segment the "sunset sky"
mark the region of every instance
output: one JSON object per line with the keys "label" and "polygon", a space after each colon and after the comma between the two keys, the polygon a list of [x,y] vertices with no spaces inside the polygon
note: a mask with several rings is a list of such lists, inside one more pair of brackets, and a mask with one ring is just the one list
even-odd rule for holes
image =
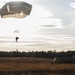
{"label": "sunset sky", "polygon": [[[60,51],[65,50],[63,51],[70,50],[75,50],[75,0],[16,0],[19,1],[24,1],[31,4],[32,6],[32,10],[29,16],[26,17],[21,19],[15,18],[1,18],[0,16],[0,51],[13,51],[17,49],[20,51],[44,51],[55,50]],[[0,0],[0,8],[6,3],[10,1],[16,1],[14,0]],[[19,39],[17,43],[15,41],[16,34],[12,32],[16,31],[14,30],[19,30],[19,33],[17,34],[19,37]]]}

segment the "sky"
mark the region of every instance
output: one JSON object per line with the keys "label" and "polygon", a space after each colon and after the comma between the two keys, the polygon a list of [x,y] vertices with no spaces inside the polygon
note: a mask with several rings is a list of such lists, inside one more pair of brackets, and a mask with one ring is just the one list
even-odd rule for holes
{"label": "sky", "polygon": [[[30,14],[26,17],[21,19],[15,18],[1,18],[0,16],[0,51],[13,51],[17,49],[20,51],[46,51],[53,50],[60,51],[75,50],[75,32],[74,34],[75,30],[75,21],[74,23],[75,17],[75,0],[16,0],[19,1],[23,1],[31,4],[32,6],[32,10]],[[0,0],[0,8],[6,3],[10,1],[16,1],[14,0]],[[16,34],[19,38],[19,39],[17,43],[15,41]],[[19,33],[12,33],[16,30],[19,30]]]}

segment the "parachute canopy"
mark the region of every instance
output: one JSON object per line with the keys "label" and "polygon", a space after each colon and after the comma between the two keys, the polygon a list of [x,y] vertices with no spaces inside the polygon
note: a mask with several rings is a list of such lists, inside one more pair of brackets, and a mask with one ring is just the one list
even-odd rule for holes
{"label": "parachute canopy", "polygon": [[14,33],[19,33],[19,30],[15,30]]}
{"label": "parachute canopy", "polygon": [[12,1],[7,3],[0,9],[0,12],[1,18],[6,18],[10,17],[19,18],[23,18],[27,16],[28,14],[29,16],[32,8],[32,5],[25,2],[19,1]]}

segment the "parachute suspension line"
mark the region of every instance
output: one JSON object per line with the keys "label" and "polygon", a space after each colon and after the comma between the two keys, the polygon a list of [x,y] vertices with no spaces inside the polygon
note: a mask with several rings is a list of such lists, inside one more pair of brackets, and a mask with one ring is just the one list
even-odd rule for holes
{"label": "parachute suspension line", "polygon": [[10,12],[10,9],[8,4],[7,7],[7,11]]}

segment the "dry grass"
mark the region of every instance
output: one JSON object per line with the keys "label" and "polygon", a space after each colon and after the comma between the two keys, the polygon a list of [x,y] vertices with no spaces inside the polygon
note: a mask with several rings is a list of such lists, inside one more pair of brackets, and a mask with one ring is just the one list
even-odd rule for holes
{"label": "dry grass", "polygon": [[52,63],[52,59],[46,59],[32,58],[22,58],[24,59],[20,58],[0,58],[0,75],[75,75],[75,64],[62,64]]}

